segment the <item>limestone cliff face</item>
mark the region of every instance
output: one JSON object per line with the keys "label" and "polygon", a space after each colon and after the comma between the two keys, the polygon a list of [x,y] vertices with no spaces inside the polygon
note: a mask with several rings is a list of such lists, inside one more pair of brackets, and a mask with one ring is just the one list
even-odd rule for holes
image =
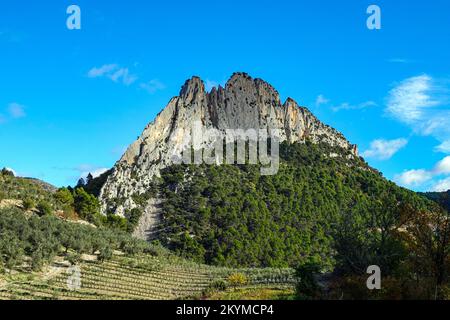
{"label": "limestone cliff face", "polygon": [[174,155],[180,155],[190,137],[193,123],[200,122],[204,128],[213,129],[219,132],[223,132],[227,129],[280,129],[280,141],[297,142],[308,140],[316,143],[320,141],[349,150],[351,154],[357,155],[356,146],[349,143],[341,133],[319,121],[308,109],[301,107],[293,100],[289,98],[283,104],[278,93],[269,83],[259,79],[253,79],[245,73],[235,73],[224,87],[213,88],[211,92],[207,92],[201,78],[194,77],[186,82],[182,88],[179,96],[173,98],[162,112],[145,129],[142,134],[128,149],[121,159],[116,164],[113,171],[103,188],[100,196],[103,213],[112,212],[122,215],[129,209],[136,207],[135,196],[146,193],[150,186],[152,178],[163,168],[171,164]]}

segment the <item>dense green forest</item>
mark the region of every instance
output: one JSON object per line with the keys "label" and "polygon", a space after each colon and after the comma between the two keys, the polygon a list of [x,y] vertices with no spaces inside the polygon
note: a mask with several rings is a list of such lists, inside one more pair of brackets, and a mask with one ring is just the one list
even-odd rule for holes
{"label": "dense green forest", "polygon": [[283,144],[281,148],[282,163],[278,174],[271,176],[260,176],[258,166],[245,165],[241,166],[173,166],[163,171],[162,176],[161,192],[166,200],[163,206],[164,217],[161,227],[160,239],[168,247],[201,262],[227,266],[267,266],[286,267],[309,261],[319,262],[326,267],[332,267],[335,263],[334,258],[336,233],[345,227],[355,228],[349,236],[356,236],[356,232],[363,232],[366,241],[373,236],[366,231],[380,228],[379,221],[383,215],[394,222],[398,205],[409,204],[415,208],[422,209],[432,206],[431,202],[415,193],[399,187],[383,178],[360,159],[334,158],[328,156],[332,151],[328,145],[302,144]]}
{"label": "dense green forest", "polygon": [[448,192],[432,192],[424,193],[423,195],[439,204],[449,212],[450,212],[450,190],[446,191]]}

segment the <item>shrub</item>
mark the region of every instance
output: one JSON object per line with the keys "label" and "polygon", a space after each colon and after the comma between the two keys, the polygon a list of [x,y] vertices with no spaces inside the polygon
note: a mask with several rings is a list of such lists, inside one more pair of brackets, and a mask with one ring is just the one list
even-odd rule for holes
{"label": "shrub", "polygon": [[248,280],[246,276],[244,274],[240,273],[234,273],[228,277],[228,284],[234,287],[235,288],[239,286],[243,286],[243,285],[247,284]]}
{"label": "shrub", "polygon": [[105,246],[105,247],[101,249],[98,258],[101,262],[102,261],[110,260],[112,258],[113,254],[113,250],[109,246]]}
{"label": "shrub", "polygon": [[22,205],[25,211],[26,210],[30,210],[34,208],[36,204],[35,203],[33,200],[28,198],[29,199],[24,199],[22,203]]}
{"label": "shrub", "polygon": [[54,195],[54,197],[58,202],[59,203],[65,206],[73,206],[74,204],[74,198],[72,194],[69,189],[65,188],[60,188]]}
{"label": "shrub", "polygon": [[100,214],[100,205],[97,199],[93,195],[89,194],[82,188],[77,188],[74,193],[74,206],[75,210],[80,217],[89,221],[90,222],[95,222],[96,216]]}
{"label": "shrub", "polygon": [[73,265],[74,265],[78,264],[81,260],[81,254],[77,252],[70,252],[66,257],[69,262]]}
{"label": "shrub", "polygon": [[53,210],[51,206],[47,201],[44,200],[39,202],[36,208],[41,216],[50,215],[53,213]]}
{"label": "shrub", "polygon": [[315,299],[320,297],[321,293],[320,287],[317,282],[316,276],[321,270],[320,266],[315,263],[306,263],[296,268],[296,276],[298,279],[297,287],[296,288],[297,296],[304,299]]}
{"label": "shrub", "polygon": [[211,288],[218,291],[225,291],[227,288],[227,282],[223,280],[216,280],[218,281],[214,281],[210,286],[210,288]]}

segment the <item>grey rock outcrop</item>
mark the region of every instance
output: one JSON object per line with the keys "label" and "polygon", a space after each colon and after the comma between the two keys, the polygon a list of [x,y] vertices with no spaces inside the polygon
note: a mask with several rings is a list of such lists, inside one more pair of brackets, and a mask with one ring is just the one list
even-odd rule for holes
{"label": "grey rock outcrop", "polygon": [[[356,146],[349,143],[341,133],[322,123],[306,108],[299,106],[291,97],[282,104],[278,92],[268,83],[260,79],[254,79],[244,73],[235,73],[224,87],[213,88],[211,92],[207,92],[201,78],[193,77],[185,83],[177,97],[172,98],[163,111],[145,129],[140,137],[128,149],[118,162],[101,191],[100,199],[103,213],[114,211],[117,214],[124,215],[127,210],[136,207],[135,196],[146,193],[151,186],[152,178],[158,175],[161,169],[171,164],[174,155],[181,155],[194,122],[200,122],[203,127],[221,132],[227,129],[280,129],[280,141],[301,142],[307,139],[315,143],[322,142],[348,150],[351,155],[356,156],[358,152]],[[155,221],[144,217],[141,221]],[[151,206],[154,200],[149,200],[147,205]],[[147,207],[146,212],[155,212]]]}

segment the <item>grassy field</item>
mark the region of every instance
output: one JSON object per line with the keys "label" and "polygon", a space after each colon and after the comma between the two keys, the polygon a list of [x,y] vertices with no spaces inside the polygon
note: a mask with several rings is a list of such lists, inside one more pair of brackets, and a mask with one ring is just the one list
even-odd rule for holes
{"label": "grassy field", "polygon": [[[16,272],[12,274],[0,276],[0,300],[131,300],[203,299],[279,299],[291,295],[294,284],[293,271],[289,269],[228,269],[195,264],[174,256],[156,257],[145,255],[137,257],[127,257],[117,255],[110,261],[101,263],[93,259],[83,259],[78,265],[80,274],[78,286],[68,285],[68,280],[73,279],[73,269],[67,261],[57,261],[43,272],[35,273]],[[226,282],[229,276],[237,273],[244,274],[247,279],[246,283],[232,289],[210,289],[218,282]]]}

